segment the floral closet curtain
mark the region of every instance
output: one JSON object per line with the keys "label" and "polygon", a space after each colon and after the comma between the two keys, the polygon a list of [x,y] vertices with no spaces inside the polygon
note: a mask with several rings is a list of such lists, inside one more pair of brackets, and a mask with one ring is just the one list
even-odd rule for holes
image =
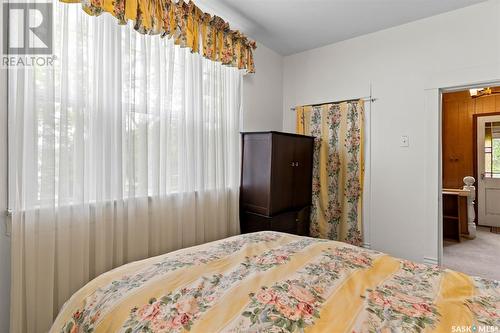
{"label": "floral closet curtain", "polygon": [[313,175],[313,195],[310,232],[311,236],[341,241],[360,246],[362,242],[362,194],[364,170],[363,154],[364,104],[362,100],[353,102],[346,102],[316,106],[296,107],[297,113],[296,131],[300,134],[315,136]]}

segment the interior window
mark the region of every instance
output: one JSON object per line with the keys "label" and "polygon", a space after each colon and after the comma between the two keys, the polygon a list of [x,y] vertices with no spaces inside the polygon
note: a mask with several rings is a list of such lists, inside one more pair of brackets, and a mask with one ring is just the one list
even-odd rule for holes
{"label": "interior window", "polygon": [[485,124],[485,177],[490,178],[500,178],[500,122],[489,122]]}

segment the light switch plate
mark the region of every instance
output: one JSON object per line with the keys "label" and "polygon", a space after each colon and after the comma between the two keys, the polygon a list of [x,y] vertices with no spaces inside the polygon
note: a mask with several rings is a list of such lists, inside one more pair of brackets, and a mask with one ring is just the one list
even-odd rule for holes
{"label": "light switch plate", "polygon": [[400,147],[409,147],[409,137],[405,135],[403,135],[402,137],[401,135],[400,142]]}

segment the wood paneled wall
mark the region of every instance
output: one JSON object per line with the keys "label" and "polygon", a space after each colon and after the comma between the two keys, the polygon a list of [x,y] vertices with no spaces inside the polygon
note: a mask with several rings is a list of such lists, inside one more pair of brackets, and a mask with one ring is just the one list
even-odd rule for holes
{"label": "wood paneled wall", "polygon": [[[468,91],[455,92],[443,94],[442,122],[443,130],[442,144],[443,160],[443,188],[462,188],[463,184],[463,177],[470,175],[476,177],[473,173],[474,162],[473,149],[475,144],[474,140],[473,125],[473,115],[478,114],[500,112],[500,95],[495,95],[472,99]],[[500,91],[500,88],[494,88],[493,91]]]}

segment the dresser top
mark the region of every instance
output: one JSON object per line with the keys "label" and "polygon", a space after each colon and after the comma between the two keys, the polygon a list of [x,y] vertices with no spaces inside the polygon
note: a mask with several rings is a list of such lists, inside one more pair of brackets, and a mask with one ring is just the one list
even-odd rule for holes
{"label": "dresser top", "polygon": [[315,137],[306,135],[291,133],[275,131],[257,131],[253,132],[241,132],[242,135],[253,134],[271,134],[284,135],[298,137],[310,138],[314,138]]}

